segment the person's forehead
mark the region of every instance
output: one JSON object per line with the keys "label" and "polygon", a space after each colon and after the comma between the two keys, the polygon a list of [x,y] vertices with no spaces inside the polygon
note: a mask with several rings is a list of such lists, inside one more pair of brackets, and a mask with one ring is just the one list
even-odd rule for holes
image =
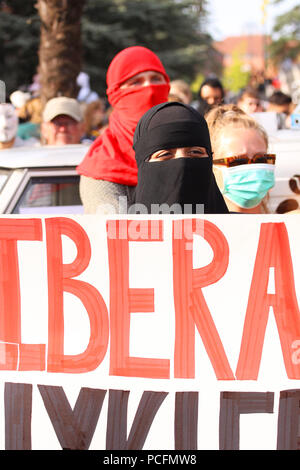
{"label": "person's forehead", "polygon": [[259,98],[254,96],[248,95],[247,94],[244,98],[245,101],[249,102],[253,102],[257,103],[259,102]]}
{"label": "person's forehead", "polygon": [[278,109],[288,109],[290,108],[290,104],[286,103],[279,104],[277,103],[270,103],[270,107],[272,107]]}
{"label": "person's forehead", "polygon": [[59,120],[68,120],[70,121],[77,122],[74,118],[66,114],[60,114],[56,116],[52,119],[52,121]]}
{"label": "person's forehead", "polygon": [[128,79],[128,81],[135,78],[141,77],[145,77],[151,75],[156,75],[163,76],[163,74],[157,71],[151,70],[147,70],[149,71],[144,71],[137,74],[136,74]]}
{"label": "person's forehead", "polygon": [[233,152],[240,152],[239,147],[242,151],[243,148],[260,146],[262,151],[266,147],[266,143],[263,137],[260,132],[256,129],[252,128],[246,128],[240,127],[240,128],[228,126],[225,130],[225,127],[221,135],[221,139],[220,144],[222,148],[228,150],[228,152],[231,148]]}
{"label": "person's forehead", "polygon": [[201,91],[202,96],[204,94],[206,95],[210,94],[217,95],[221,95],[222,93],[221,89],[218,87],[213,87],[209,85],[204,85]]}

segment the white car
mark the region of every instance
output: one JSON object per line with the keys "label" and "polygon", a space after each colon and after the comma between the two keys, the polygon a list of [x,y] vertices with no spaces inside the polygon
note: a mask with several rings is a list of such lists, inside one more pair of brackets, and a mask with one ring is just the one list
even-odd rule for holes
{"label": "white car", "polygon": [[[18,147],[0,151],[0,214],[83,214],[83,208],[79,194],[79,176],[76,171],[76,167],[82,160],[87,151],[87,145],[81,144],[80,145],[26,147]],[[275,171],[276,185],[270,192],[269,206],[272,213],[283,213],[300,208],[300,129],[298,130],[280,130],[270,135],[269,151],[277,155]]]}
{"label": "white car", "polygon": [[76,171],[76,167],[82,160],[87,151],[87,145],[80,144],[76,145],[57,146],[17,147],[0,151],[0,213],[5,214],[83,214],[83,208],[79,194],[79,176]]}
{"label": "white car", "polygon": [[270,134],[269,153],[276,153],[275,178],[276,182],[274,187],[269,191],[270,199],[269,203],[271,212],[280,214],[300,209],[300,129],[294,129],[292,130],[279,130],[271,135]]}

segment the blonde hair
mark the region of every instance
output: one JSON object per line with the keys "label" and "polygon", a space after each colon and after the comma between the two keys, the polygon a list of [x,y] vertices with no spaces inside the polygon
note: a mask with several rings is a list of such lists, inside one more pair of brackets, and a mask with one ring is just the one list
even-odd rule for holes
{"label": "blonde hair", "polygon": [[169,94],[168,101],[177,101],[185,104],[189,104],[191,102],[192,98],[192,93],[189,85],[183,80],[177,79],[179,80],[174,80],[170,82],[170,89]]}
{"label": "blonde hair", "polygon": [[[219,151],[222,145],[222,137],[228,128],[245,129],[252,129],[257,131],[261,136],[265,142],[267,149],[268,147],[268,136],[265,130],[258,122],[243,111],[235,104],[226,104],[217,106],[208,111],[205,117],[208,125],[213,153],[214,153],[216,157],[219,155]],[[261,209],[263,213],[270,213],[268,206],[269,195],[268,193],[261,203]]]}
{"label": "blonde hair", "polygon": [[218,155],[222,142],[222,137],[228,128],[235,128],[254,129],[259,133],[265,142],[268,148],[268,136],[265,130],[255,119],[248,115],[235,104],[226,104],[217,106],[210,110],[205,116],[208,126],[210,134],[212,149],[215,155]]}
{"label": "blonde hair", "polygon": [[[95,111],[99,109],[105,113],[105,105],[103,100],[102,99],[98,99],[98,100],[93,101],[86,106],[84,114],[84,119],[85,129],[87,133],[91,132],[94,128],[93,127],[93,115]],[[100,128],[102,124],[102,122],[98,122],[99,128]]]}

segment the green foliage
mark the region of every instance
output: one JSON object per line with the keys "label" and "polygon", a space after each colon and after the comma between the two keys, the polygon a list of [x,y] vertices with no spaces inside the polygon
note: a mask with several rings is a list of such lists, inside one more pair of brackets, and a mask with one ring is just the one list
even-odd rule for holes
{"label": "green foliage", "polygon": [[250,77],[250,73],[244,69],[242,59],[241,61],[242,51],[239,47],[232,53],[232,64],[226,67],[225,66],[223,77],[223,84],[226,89],[234,93],[238,93],[242,89],[248,84]]}
{"label": "green foliage", "polygon": [[277,17],[273,30],[273,36],[272,41],[268,49],[270,59],[275,63],[279,63],[287,58],[296,59],[300,52],[300,6],[298,5],[287,12]]}
{"label": "green foliage", "polygon": [[35,15],[36,13],[35,5],[36,1],[34,0],[3,0],[5,1],[0,1],[0,10],[1,8],[1,4],[2,6],[6,5],[7,9],[8,10],[9,10],[16,15],[28,17]]}
{"label": "green foliage", "polygon": [[[92,88],[104,96],[106,88],[106,73],[108,65],[116,53],[126,47],[137,45],[145,46],[156,52],[163,62],[171,79],[181,78],[191,83],[198,73],[202,73],[207,62],[206,71],[215,72],[212,50],[212,38],[203,32],[206,17],[207,0],[86,0],[82,21],[83,69],[90,75]],[[5,0],[6,9],[3,9],[4,2],[0,0],[0,78],[6,82],[7,94],[24,84],[30,84],[37,69],[40,27],[40,22],[35,5],[37,0]]]}
{"label": "green foliage", "polygon": [[37,51],[39,42],[39,21],[38,16],[34,7],[35,0],[27,0],[26,2],[19,0],[6,2],[11,11],[0,11],[0,77],[6,84],[7,94],[11,94],[17,87],[31,83],[33,74],[35,73],[38,63]]}
{"label": "green foliage", "polygon": [[198,94],[200,87],[205,78],[205,77],[202,73],[198,73],[196,77],[195,77],[193,82],[192,82],[190,87],[192,92],[195,96]]}
{"label": "green foliage", "polygon": [[211,47],[211,39],[209,35],[201,33],[202,24],[200,20],[205,18],[206,1],[170,0],[89,0],[86,5],[82,23],[85,70],[90,74],[93,88],[103,94],[106,88],[105,78],[108,65],[116,53],[126,47],[137,45],[148,47],[159,55],[172,79],[179,77],[191,82],[198,71],[203,65],[207,56],[207,52]]}

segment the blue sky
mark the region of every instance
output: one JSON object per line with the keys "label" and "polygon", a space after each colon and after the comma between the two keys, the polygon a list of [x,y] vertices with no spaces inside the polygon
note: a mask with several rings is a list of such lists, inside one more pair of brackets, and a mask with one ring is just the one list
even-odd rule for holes
{"label": "blue sky", "polygon": [[271,0],[267,8],[267,20],[264,26],[261,24],[262,14],[261,6],[263,0],[209,0],[210,21],[208,31],[216,41],[231,35],[250,34],[266,32],[270,34],[275,17],[287,11],[299,3],[299,0],[284,0],[278,5],[273,5]]}

